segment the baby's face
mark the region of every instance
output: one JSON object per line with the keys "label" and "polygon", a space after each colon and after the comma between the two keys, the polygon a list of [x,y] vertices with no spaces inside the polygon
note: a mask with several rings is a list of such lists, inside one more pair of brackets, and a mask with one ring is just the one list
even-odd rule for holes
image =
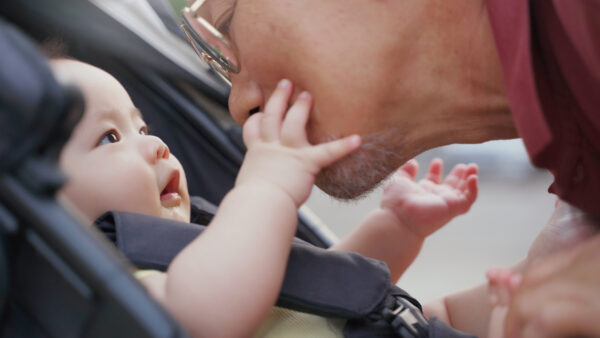
{"label": "baby's face", "polygon": [[76,84],[83,92],[86,103],[85,113],[60,155],[60,166],[68,176],[69,180],[60,193],[89,218],[95,219],[108,210],[132,212],[187,222],[190,218],[190,203],[185,174],[181,164],[169,151],[168,147],[158,138],[147,134],[147,128],[139,112],[134,106],[125,90],[112,76],[97,68],[80,62],[68,60],[52,60],[52,67],[57,78]]}

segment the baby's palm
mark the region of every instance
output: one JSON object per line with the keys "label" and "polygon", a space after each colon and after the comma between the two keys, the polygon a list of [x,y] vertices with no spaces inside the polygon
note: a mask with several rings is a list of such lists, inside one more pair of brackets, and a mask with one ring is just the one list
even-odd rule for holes
{"label": "baby's palm", "polygon": [[418,169],[418,164],[414,159],[408,162],[396,171],[385,187],[381,207],[392,211],[397,216],[401,223],[417,235],[424,238],[440,228],[453,218],[468,211],[475,200],[477,193],[477,166],[473,164],[466,165],[462,164],[456,165],[447,177],[442,182],[442,160],[434,159],[431,163],[426,177],[418,182],[414,182]]}

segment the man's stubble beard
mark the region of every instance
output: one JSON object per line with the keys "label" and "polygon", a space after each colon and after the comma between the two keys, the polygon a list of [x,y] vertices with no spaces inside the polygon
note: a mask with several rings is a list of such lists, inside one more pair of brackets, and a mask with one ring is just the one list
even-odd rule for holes
{"label": "man's stubble beard", "polygon": [[343,200],[357,199],[364,196],[379,186],[381,182],[401,165],[413,157],[414,152],[402,146],[403,142],[399,142],[397,134],[391,132],[386,134],[365,136],[360,148],[346,157],[325,168],[317,175],[315,184],[323,191],[332,197]]}

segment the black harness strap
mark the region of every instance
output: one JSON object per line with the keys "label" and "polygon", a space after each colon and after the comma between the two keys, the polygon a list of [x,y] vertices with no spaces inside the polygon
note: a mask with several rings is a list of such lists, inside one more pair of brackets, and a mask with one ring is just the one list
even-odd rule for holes
{"label": "black harness strap", "polygon": [[292,246],[282,288],[278,302],[279,306],[329,317],[356,318],[364,317],[376,309],[377,305],[383,301],[389,290],[390,273],[386,265],[382,262],[366,258],[357,254],[338,252],[319,248],[297,241]]}
{"label": "black harness strap", "polygon": [[[422,314],[420,304],[407,293],[390,282],[390,272],[385,263],[353,253],[340,252],[319,248],[297,239],[292,245],[284,279],[277,305],[289,309],[329,317],[348,318],[344,331],[344,337],[429,337],[429,325]],[[127,258],[140,268],[147,268],[165,271],[172,260],[179,252],[206,228],[202,225],[178,222],[144,215],[121,212],[108,212],[97,220],[96,224]],[[439,337],[470,337],[448,327],[441,321],[435,321],[435,332],[449,332]],[[202,217],[207,224],[210,220],[210,212]]]}
{"label": "black harness strap", "polygon": [[[337,252],[315,247],[300,240],[295,240],[292,246],[278,305],[284,307],[330,317],[359,318],[371,313],[390,291],[390,274],[386,265],[382,262],[367,258],[357,254]],[[138,267],[146,269],[154,269],[165,271],[172,260],[179,252],[207,227],[201,225],[186,223],[126,212],[108,212],[96,221],[97,226],[113,241],[121,252]],[[416,300],[410,299],[416,304]]]}

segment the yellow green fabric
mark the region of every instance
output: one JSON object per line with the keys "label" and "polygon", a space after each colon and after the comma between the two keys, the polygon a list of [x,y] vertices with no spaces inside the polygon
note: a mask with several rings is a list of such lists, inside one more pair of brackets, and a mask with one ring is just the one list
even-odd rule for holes
{"label": "yellow green fabric", "polygon": [[333,319],[277,307],[273,307],[269,315],[257,333],[254,337],[269,338],[309,338],[313,337],[318,338],[332,338],[343,337],[343,329],[346,319]]}
{"label": "yellow green fabric", "polygon": [[[336,338],[343,337],[343,329],[346,319],[333,319],[311,314],[304,313],[278,307],[273,307],[270,312],[267,318],[259,330],[253,337],[258,338],[309,338],[313,337],[318,338]],[[160,272],[156,270],[136,270],[133,275],[138,279],[142,279],[156,273]]]}

